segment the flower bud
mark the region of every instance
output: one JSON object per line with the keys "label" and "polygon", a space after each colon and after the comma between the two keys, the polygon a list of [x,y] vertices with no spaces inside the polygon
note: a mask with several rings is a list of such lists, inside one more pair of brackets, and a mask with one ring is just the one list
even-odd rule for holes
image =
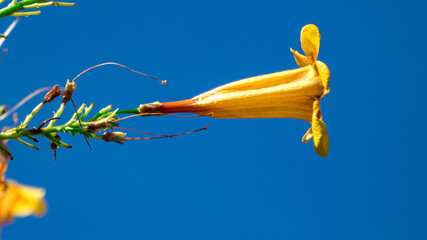
{"label": "flower bud", "polygon": [[115,142],[120,144],[123,145],[123,141],[126,141],[126,137],[125,139],[126,133],[120,132],[107,132],[103,134],[102,139],[107,142]]}
{"label": "flower bud", "polygon": [[96,121],[92,121],[88,127],[88,132],[91,133],[99,132],[102,129],[110,129],[114,127],[110,124],[110,122],[108,118],[104,118]]}
{"label": "flower bud", "polygon": [[158,102],[152,102],[154,103],[142,104],[138,107],[139,113],[162,113],[162,103]]}
{"label": "flower bud", "polygon": [[62,98],[63,99],[63,103],[67,103],[71,99],[74,92],[76,88],[76,83],[73,81],[71,82],[70,83],[68,79],[67,82]]}
{"label": "flower bud", "polygon": [[57,97],[61,95],[61,91],[59,90],[58,85],[55,85],[44,97],[44,103],[49,102],[49,103],[51,102]]}

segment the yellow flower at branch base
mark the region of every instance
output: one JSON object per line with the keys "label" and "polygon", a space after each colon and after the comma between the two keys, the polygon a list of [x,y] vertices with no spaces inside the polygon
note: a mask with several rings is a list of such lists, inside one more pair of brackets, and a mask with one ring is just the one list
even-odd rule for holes
{"label": "yellow flower at branch base", "polygon": [[44,199],[45,194],[45,190],[41,188],[26,186],[10,180],[0,183],[0,225],[7,223],[11,223],[15,217],[26,217],[32,215],[39,217],[42,217],[45,213],[47,208],[46,203]]}
{"label": "yellow flower at branch base", "polygon": [[328,157],[329,139],[325,124],[322,120],[319,100],[330,91],[329,86],[330,73],[328,67],[323,63],[317,60],[320,43],[320,34],[317,27],[313,24],[304,26],[301,32],[301,43],[305,56],[291,49],[297,63],[300,68],[244,79],[224,85],[187,100],[162,103],[150,108],[141,104],[140,113],[146,113],[148,108],[151,112],[164,113],[172,113],[187,112],[215,118],[291,118],[304,120],[313,125],[303,138],[303,143],[313,138],[315,152],[323,157]]}

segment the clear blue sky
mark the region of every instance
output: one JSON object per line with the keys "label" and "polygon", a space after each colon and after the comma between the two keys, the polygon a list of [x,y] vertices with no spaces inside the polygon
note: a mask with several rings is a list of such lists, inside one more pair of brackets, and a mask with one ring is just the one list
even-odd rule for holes
{"label": "clear blue sky", "polygon": [[[12,105],[36,88],[64,83],[86,68],[102,62],[114,61],[168,81],[166,86],[117,67],[109,66],[94,70],[80,78],[74,99],[78,104],[96,102],[96,110],[111,104],[120,108],[133,108],[142,103],[185,99],[225,83],[247,77],[297,68],[289,48],[300,50],[299,33],[304,25],[312,23],[318,26],[322,36],[319,59],[327,64],[331,71],[330,93],[322,101],[322,111],[330,136],[330,158],[323,159],[315,154],[311,143],[303,144],[300,140],[310,125],[306,122],[288,119],[219,120],[208,118],[187,119],[168,117],[138,118],[122,122],[122,126],[155,133],[179,133],[210,125],[209,130],[174,139],[132,142],[123,145],[92,141],[94,151],[90,151],[81,137],[63,138],[75,148],[58,151],[58,162],[53,161],[48,142],[41,138],[41,151],[30,150],[15,141],[9,144],[15,156],[7,176],[23,183],[46,187],[49,212],[43,219],[28,218],[17,219],[16,223],[3,229],[2,239],[186,239],[427,239],[427,203],[426,112],[425,101],[427,80],[425,76],[427,5],[424,1],[239,1],[235,0],[199,1],[110,1],[79,1],[76,8],[56,7],[42,8],[42,15],[22,19],[4,45],[9,51],[0,66],[2,75],[0,103]],[[39,100],[33,100],[18,111],[21,121]],[[39,117],[40,121],[49,117],[54,108],[48,106]],[[13,18],[0,20],[0,28],[4,30]],[[10,118],[1,125],[12,124]]]}

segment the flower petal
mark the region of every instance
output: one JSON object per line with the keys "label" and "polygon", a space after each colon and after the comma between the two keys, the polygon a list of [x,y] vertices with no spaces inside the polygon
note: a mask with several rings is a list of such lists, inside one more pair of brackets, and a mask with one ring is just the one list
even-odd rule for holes
{"label": "flower petal", "polygon": [[316,61],[316,67],[317,71],[319,74],[322,81],[322,83],[325,89],[322,97],[330,92],[329,84],[330,78],[330,71],[326,64],[320,61]]}
{"label": "flower petal", "polygon": [[311,24],[304,26],[302,30],[301,31],[301,45],[303,50],[308,57],[311,58],[312,63],[316,62],[319,50],[320,43],[320,39],[321,37],[318,29],[317,26],[313,25],[314,24]]}
{"label": "flower petal", "polygon": [[317,154],[323,157],[328,157],[329,141],[329,136],[325,129],[327,129],[325,124],[322,120],[318,119],[314,120],[313,121],[313,126],[312,124],[313,134],[313,139],[314,149]]}
{"label": "flower petal", "polygon": [[19,192],[20,200],[16,202],[12,210],[12,214],[17,217],[25,217],[33,214],[37,216],[40,216],[44,214],[46,207],[45,203],[44,203],[43,199],[45,195],[45,190],[41,188],[37,188],[28,186],[20,185],[19,188]]}
{"label": "flower petal", "polygon": [[328,157],[329,141],[329,134],[327,133],[327,129],[326,124],[322,121],[322,117],[320,111],[320,104],[318,100],[316,100],[313,105],[313,109],[312,126],[313,139],[314,149],[317,154],[323,157]]}
{"label": "flower petal", "polygon": [[40,217],[44,215],[46,211],[46,204],[44,200],[45,193],[45,189],[22,185],[13,181],[8,180],[7,183],[7,187],[4,191],[0,196],[0,222],[7,221],[5,222],[10,222],[16,217],[25,217],[31,215],[39,216]]}
{"label": "flower petal", "polygon": [[310,62],[307,57],[301,54],[297,51],[296,51],[291,48],[292,49],[290,49],[294,56],[296,62],[298,66],[302,68],[303,67],[310,65]]}
{"label": "flower petal", "polygon": [[311,138],[312,140],[313,136],[312,127],[309,128],[309,129],[305,134],[302,139],[303,144],[304,143],[307,143]]}

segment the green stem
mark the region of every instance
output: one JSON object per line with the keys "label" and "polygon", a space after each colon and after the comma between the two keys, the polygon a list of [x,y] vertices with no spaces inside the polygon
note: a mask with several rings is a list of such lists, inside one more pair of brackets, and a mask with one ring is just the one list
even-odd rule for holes
{"label": "green stem", "polygon": [[90,121],[95,121],[99,119],[100,119],[100,117],[108,113],[109,113],[109,111],[114,107],[111,105],[108,106],[102,109],[96,114],[95,115]]}
{"label": "green stem", "polygon": [[96,103],[91,103],[91,105],[89,107],[85,108],[85,111],[84,115],[80,117],[80,120],[83,121],[87,116],[93,108],[95,104]]}
{"label": "green stem", "polygon": [[[65,103],[61,103],[60,107],[59,108],[55,114],[54,115],[55,118],[60,117],[62,114],[65,108]],[[56,122],[56,119],[54,119],[49,123],[48,127],[53,127]]]}
{"label": "green stem", "polygon": [[16,138],[15,140],[23,144],[27,147],[30,147],[34,149],[39,150],[40,148],[31,144],[26,142],[19,138]]}
{"label": "green stem", "polygon": [[22,16],[27,17],[33,15],[40,15],[41,13],[41,11],[33,11],[31,12],[16,12],[10,15],[11,16],[18,17]]}
{"label": "green stem", "polygon": [[6,152],[10,157],[11,155],[11,154],[6,148],[1,145],[0,146],[0,150]]}
{"label": "green stem", "polygon": [[[18,2],[14,0],[9,4],[9,5],[0,10],[0,18],[13,15],[19,11],[25,10],[27,8],[31,8],[42,7],[51,5],[62,6],[75,6],[75,4],[73,3],[65,3],[53,1],[39,0],[25,0]],[[26,14],[24,13],[18,13],[21,14]]]}
{"label": "green stem", "polygon": [[28,115],[27,115],[24,121],[18,128],[18,129],[22,129],[26,128],[29,123],[38,111],[44,106],[44,102],[43,102],[39,104],[32,110],[32,112]]}
{"label": "green stem", "polygon": [[136,109],[124,110],[118,110],[116,113],[116,115],[127,114],[133,114],[131,115],[135,114],[139,114],[140,113],[137,107]]}
{"label": "green stem", "polygon": [[[63,125],[55,126],[51,123],[55,121],[53,119],[48,126],[39,130],[33,129],[25,129],[30,121],[43,105],[43,102],[33,109],[32,113],[27,116],[23,124],[15,128],[0,133],[0,140],[13,139],[22,143],[29,147],[38,148],[18,138],[24,137],[32,139],[35,136],[39,136],[46,137],[57,144],[59,146],[70,148],[70,145],[64,143],[53,137],[57,133],[64,133],[73,135],[81,134],[90,138],[103,139],[97,135],[89,133],[89,127],[94,120],[83,121],[87,114],[92,108],[94,104],[90,104],[89,108],[85,108],[86,112],[81,118],[82,127],[76,119],[78,117],[73,115],[72,120]],[[104,119],[112,120],[116,115],[131,114],[139,114],[139,109],[119,110],[109,112],[113,106],[108,106],[97,113],[93,119],[97,120]],[[59,117],[64,110],[65,104],[61,104],[61,105],[54,117]],[[82,105],[78,111],[81,113],[85,105]],[[110,125],[117,126],[117,123],[111,122]]]}
{"label": "green stem", "polygon": [[[135,109],[125,110],[117,110],[119,111],[115,112],[115,115],[128,114],[132,115],[139,114],[141,113],[139,112],[138,108]],[[112,113],[110,112],[105,114],[104,114],[98,117],[100,119],[101,119],[111,116]]]}
{"label": "green stem", "polygon": [[[82,112],[86,107],[85,103],[84,105],[83,103],[80,108],[76,111],[78,112],[76,113],[74,113],[72,117],[65,125],[70,125],[76,121],[77,119],[77,114],[78,114],[80,117]],[[80,118],[81,120],[81,117]]]}
{"label": "green stem", "polygon": [[61,141],[57,139],[50,134],[46,134],[45,136],[50,140],[54,142],[56,145],[66,148],[71,148],[72,146]]}

